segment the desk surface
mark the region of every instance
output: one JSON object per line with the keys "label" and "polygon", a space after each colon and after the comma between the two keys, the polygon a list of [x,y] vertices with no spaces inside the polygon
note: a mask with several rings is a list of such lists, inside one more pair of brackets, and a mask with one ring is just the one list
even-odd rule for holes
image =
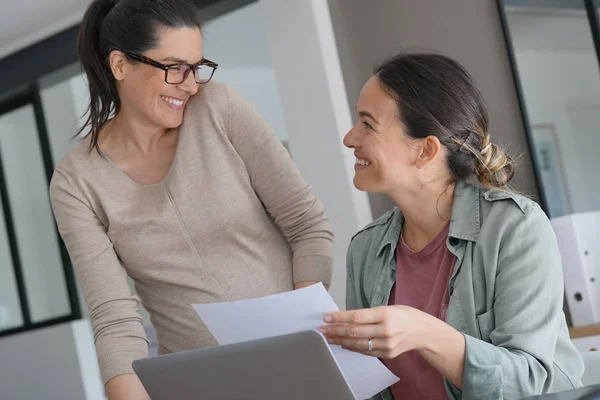
{"label": "desk surface", "polygon": [[[599,391],[595,396],[590,396],[589,400],[596,399],[600,399],[600,389],[600,385],[594,385],[585,387],[566,391],[536,396],[526,398],[521,400],[576,400],[584,398],[584,396],[589,395],[595,391]],[[585,397],[586,400],[588,399],[588,397]]]}
{"label": "desk surface", "polygon": [[573,327],[569,327],[569,331],[571,339],[583,337],[590,336],[600,335],[600,324],[595,324],[591,325]]}

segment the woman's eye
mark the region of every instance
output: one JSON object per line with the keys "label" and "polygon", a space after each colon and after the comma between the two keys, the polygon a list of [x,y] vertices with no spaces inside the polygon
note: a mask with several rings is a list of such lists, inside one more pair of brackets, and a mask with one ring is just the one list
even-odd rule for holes
{"label": "woman's eye", "polygon": [[372,127],[368,122],[364,121],[362,122],[364,127],[368,129],[372,129]]}

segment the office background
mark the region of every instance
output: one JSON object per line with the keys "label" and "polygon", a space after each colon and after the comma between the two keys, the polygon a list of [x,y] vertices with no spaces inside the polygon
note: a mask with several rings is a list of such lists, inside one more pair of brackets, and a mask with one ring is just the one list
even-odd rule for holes
{"label": "office background", "polygon": [[[550,217],[600,212],[600,160],[597,154],[600,144],[600,79],[598,15],[599,0],[303,0],[195,0],[205,21],[205,54],[220,64],[215,79],[230,84],[253,103],[290,150],[292,157],[327,209],[336,236],[334,281],[330,293],[342,308],[345,294],[345,253],[351,234],[393,206],[385,196],[360,193],[352,185],[353,156],[340,141],[354,121],[353,111],[359,92],[377,62],[399,51],[439,51],[459,60],[475,76],[489,105],[493,140],[502,143],[518,158],[519,168],[513,182],[514,188],[540,202]],[[85,80],[77,63],[76,44],[78,25],[88,0],[13,2],[3,0],[0,28],[0,399],[103,399],[87,311],[78,290],[67,254],[55,228],[46,189],[55,163],[76,144],[70,139],[82,122],[87,100]],[[156,345],[147,313],[142,312],[152,346]],[[584,345],[600,347],[592,332]],[[600,276],[588,285],[600,285]]]}

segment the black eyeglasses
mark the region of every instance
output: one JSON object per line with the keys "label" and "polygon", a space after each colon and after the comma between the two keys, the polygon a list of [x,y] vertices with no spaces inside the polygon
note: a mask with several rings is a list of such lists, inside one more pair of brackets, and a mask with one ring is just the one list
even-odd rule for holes
{"label": "black eyeglasses", "polygon": [[160,69],[165,70],[165,82],[169,84],[181,84],[186,80],[191,70],[193,74],[197,84],[204,84],[209,82],[218,66],[218,64],[209,60],[205,59],[196,64],[179,63],[169,64],[166,65],[142,55],[121,50],[127,57]]}

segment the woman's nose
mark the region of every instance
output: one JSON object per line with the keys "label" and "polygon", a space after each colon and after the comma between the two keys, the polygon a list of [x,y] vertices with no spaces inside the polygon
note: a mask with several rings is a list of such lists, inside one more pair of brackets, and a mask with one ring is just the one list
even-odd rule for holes
{"label": "woman's nose", "polygon": [[195,95],[198,91],[200,86],[196,83],[194,74],[190,72],[183,82],[178,86],[183,90],[187,92],[191,95]]}
{"label": "woman's nose", "polygon": [[356,136],[354,132],[354,127],[347,132],[343,139],[343,143],[346,147],[350,148],[354,148],[355,146]]}

